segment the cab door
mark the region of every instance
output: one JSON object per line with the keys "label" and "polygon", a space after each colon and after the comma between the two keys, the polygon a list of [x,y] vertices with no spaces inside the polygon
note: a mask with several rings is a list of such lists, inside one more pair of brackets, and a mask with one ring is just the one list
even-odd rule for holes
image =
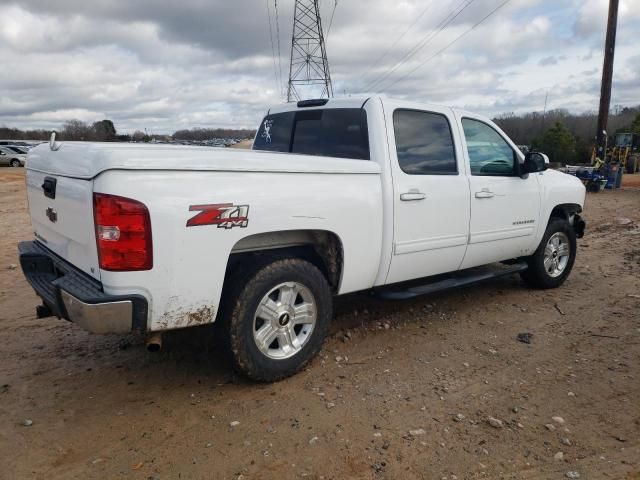
{"label": "cab door", "polygon": [[464,116],[459,119],[470,173],[469,179],[471,198],[471,211],[469,243],[462,267],[466,268],[514,258],[530,254],[535,250],[534,237],[540,217],[540,193],[537,175],[531,174],[521,179],[519,165],[522,155],[517,149],[497,127],[482,119],[469,116]]}
{"label": "cab door", "polygon": [[452,133],[457,121],[450,109],[433,107],[423,110],[410,109],[386,103],[393,108],[385,110],[386,124],[394,127],[389,133],[389,154],[393,184],[394,232],[393,251],[387,284],[457,270],[462,262],[467,246],[469,222],[469,187],[459,138]]}

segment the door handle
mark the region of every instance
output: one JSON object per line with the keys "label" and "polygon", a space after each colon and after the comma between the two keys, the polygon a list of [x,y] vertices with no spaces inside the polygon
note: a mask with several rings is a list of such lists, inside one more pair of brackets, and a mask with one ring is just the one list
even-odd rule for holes
{"label": "door handle", "polygon": [[411,191],[404,193],[403,192],[400,196],[400,200],[403,201],[411,201],[422,200],[426,198],[426,195],[416,190],[411,190]]}
{"label": "door handle", "polygon": [[475,193],[475,197],[480,199],[485,198],[491,198],[495,196],[495,194],[487,189],[483,189],[480,191]]}

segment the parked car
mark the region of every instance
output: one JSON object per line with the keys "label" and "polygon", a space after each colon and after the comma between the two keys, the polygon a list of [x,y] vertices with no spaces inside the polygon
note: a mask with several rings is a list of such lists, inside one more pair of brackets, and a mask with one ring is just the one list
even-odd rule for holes
{"label": "parked car", "polygon": [[19,167],[24,166],[26,160],[27,154],[23,152],[17,152],[17,148],[13,148],[10,146],[0,146],[0,165],[4,166]]}
{"label": "parked car", "polygon": [[22,141],[14,140],[0,140],[0,146],[17,146],[29,148],[33,146],[33,144]]}
{"label": "parked car", "polygon": [[255,380],[272,381],[294,374],[319,352],[331,320],[333,296],[365,290],[387,299],[402,299],[517,272],[533,288],[559,288],[571,272],[585,224],[581,217],[586,191],[579,179],[547,168],[545,156],[534,152],[523,155],[505,133],[484,116],[440,106],[375,97],[306,101],[272,107],[259,125],[252,151],[201,147],[71,142],[37,146],[29,154],[26,181],[35,240],[19,244],[21,269],[42,300],[36,314],[66,318],[93,332],[124,334],[133,330],[146,332],[149,347],[160,348],[162,331],[216,323],[238,370]]}
{"label": "parked car", "polygon": [[28,153],[29,149],[26,147],[14,145],[9,145],[5,148],[7,148],[11,150],[16,153],[25,155]]}

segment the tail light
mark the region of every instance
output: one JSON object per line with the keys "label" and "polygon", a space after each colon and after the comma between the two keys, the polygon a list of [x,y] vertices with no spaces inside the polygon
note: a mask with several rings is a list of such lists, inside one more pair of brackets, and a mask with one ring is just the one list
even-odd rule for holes
{"label": "tail light", "polygon": [[94,219],[100,268],[109,271],[131,271],[148,270],[152,268],[153,264],[151,223],[147,207],[141,202],[123,197],[99,193],[94,193]]}

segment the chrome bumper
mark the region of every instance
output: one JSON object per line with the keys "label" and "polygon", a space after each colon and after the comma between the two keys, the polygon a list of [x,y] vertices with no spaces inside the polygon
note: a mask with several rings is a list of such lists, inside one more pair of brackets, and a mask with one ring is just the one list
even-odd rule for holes
{"label": "chrome bumper", "polygon": [[146,327],[148,307],[146,299],[139,295],[117,296],[105,294],[100,283],[53,253],[38,242],[21,242],[19,246],[21,267],[26,278],[44,304],[36,308],[38,318],[53,316],[66,319],[93,333],[102,334],[125,334],[133,330],[144,331]]}
{"label": "chrome bumper", "polygon": [[65,309],[69,317],[69,320],[77,324],[87,331],[98,334],[116,333],[125,334],[131,331],[131,322],[133,310],[132,301],[126,300],[92,304],[83,302],[65,290],[61,290],[60,293]]}

